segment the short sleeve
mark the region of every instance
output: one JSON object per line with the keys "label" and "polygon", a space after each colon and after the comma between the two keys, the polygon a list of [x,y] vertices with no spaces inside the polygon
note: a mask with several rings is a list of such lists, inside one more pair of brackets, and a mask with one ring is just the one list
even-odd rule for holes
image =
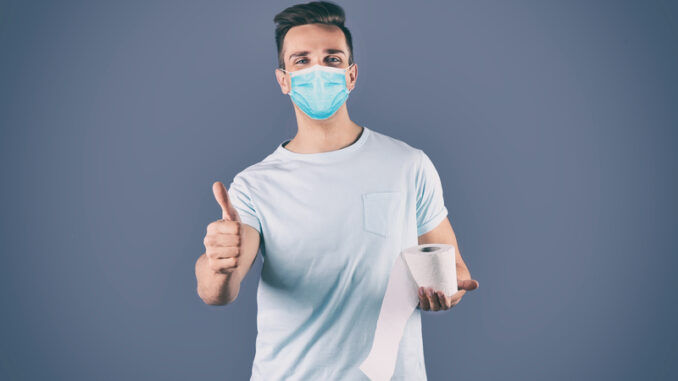
{"label": "short sleeve", "polygon": [[228,188],[228,195],[231,203],[237,211],[242,222],[253,227],[261,234],[261,225],[259,216],[253,202],[252,197],[244,179],[240,175],[236,175]]}
{"label": "short sleeve", "polygon": [[415,177],[416,199],[416,211],[417,235],[420,236],[432,230],[440,224],[447,215],[448,211],[444,203],[442,186],[439,174],[428,156],[422,150],[418,150],[419,156],[419,161]]}

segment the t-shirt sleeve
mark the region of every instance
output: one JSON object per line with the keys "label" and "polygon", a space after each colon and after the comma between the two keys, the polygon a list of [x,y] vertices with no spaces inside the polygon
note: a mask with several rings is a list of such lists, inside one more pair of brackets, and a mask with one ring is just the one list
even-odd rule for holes
{"label": "t-shirt sleeve", "polygon": [[418,150],[419,154],[419,163],[417,169],[415,178],[416,196],[416,209],[417,231],[418,237],[434,229],[447,216],[448,211],[444,203],[442,186],[439,174],[428,156],[422,150]]}
{"label": "t-shirt sleeve", "polygon": [[253,227],[261,234],[261,226],[260,219],[254,204],[250,191],[242,177],[240,175],[236,175],[228,188],[228,195],[231,203],[238,213],[242,222]]}

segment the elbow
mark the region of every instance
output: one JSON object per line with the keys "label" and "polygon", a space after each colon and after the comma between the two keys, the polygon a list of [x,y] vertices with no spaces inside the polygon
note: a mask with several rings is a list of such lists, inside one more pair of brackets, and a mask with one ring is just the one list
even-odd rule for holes
{"label": "elbow", "polygon": [[201,295],[199,291],[198,290],[198,295],[203,302],[204,303],[208,305],[218,306],[222,306],[227,305],[233,302],[237,297],[237,295],[231,298],[225,297],[211,296]]}
{"label": "elbow", "polygon": [[208,305],[217,306],[223,306],[229,304],[230,302],[225,300],[211,299],[202,299],[203,302]]}
{"label": "elbow", "polygon": [[213,298],[209,298],[201,297],[201,301],[202,300],[204,304],[216,306],[223,306],[231,303],[232,301],[227,300],[225,299]]}

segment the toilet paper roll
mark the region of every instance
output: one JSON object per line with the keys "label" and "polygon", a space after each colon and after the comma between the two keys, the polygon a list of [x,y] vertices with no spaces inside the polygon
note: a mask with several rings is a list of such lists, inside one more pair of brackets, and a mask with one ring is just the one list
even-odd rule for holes
{"label": "toilet paper roll", "polygon": [[419,302],[418,287],[431,287],[435,290],[443,290],[448,297],[458,291],[457,287],[455,257],[455,246],[446,244],[424,244],[411,247],[402,251],[393,264],[377,322],[372,346],[370,352],[359,368],[367,376],[373,381],[388,381],[392,377],[396,363],[399,345],[406,323]]}

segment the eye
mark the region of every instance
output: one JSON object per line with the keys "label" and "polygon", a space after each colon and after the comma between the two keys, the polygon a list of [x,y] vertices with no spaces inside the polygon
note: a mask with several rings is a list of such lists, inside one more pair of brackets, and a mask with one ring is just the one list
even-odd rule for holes
{"label": "eye", "polygon": [[332,62],[336,63],[340,63],[341,61],[342,60],[337,57],[329,57],[330,60],[332,59],[336,59],[336,61],[330,61]]}
{"label": "eye", "polygon": [[302,61],[304,61],[307,59],[303,58],[298,60],[294,63],[297,64],[298,64]]}

